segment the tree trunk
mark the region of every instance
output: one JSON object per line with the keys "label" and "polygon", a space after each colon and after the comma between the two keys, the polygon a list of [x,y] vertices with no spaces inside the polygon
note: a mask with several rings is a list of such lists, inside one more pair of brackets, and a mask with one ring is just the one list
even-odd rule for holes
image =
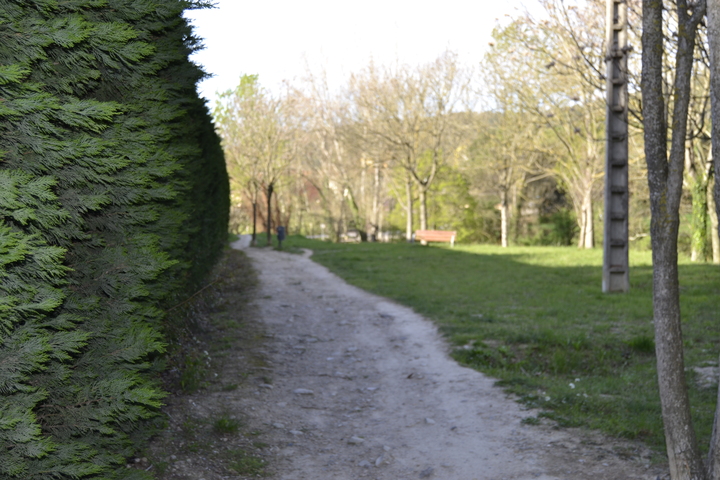
{"label": "tree trunk", "polygon": [[679,297],[679,287],[677,261],[677,238],[679,219],[678,215],[662,215],[658,210],[663,207],[656,204],[651,227],[653,268],[653,305],[656,345],[657,370],[667,451],[671,473],[671,480],[700,480],[704,478],[703,467],[690,414],[690,405],[684,368],[683,343]]}
{"label": "tree trunk", "polygon": [[271,200],[273,192],[273,184],[272,182],[268,184],[267,191],[267,209],[266,228],[267,242],[267,246],[272,246],[272,221]]}
{"label": "tree trunk", "polygon": [[[419,206],[420,210],[419,214],[420,218],[420,230],[427,230],[428,228],[427,200],[427,186],[422,184],[419,187]],[[421,245],[427,245],[428,242],[425,240],[421,240]]]}
{"label": "tree trunk", "polygon": [[[513,239],[516,245],[517,244],[522,233],[523,233],[522,222],[522,209],[525,187],[526,185],[523,179],[522,182],[513,186],[513,214],[514,220]],[[520,190],[520,194],[518,194],[518,190]]]}
{"label": "tree trunk", "polygon": [[255,246],[256,245],[257,223],[257,194],[254,199],[252,204],[253,208],[253,222],[252,227],[251,246]]}
{"label": "tree trunk", "polygon": [[716,406],[708,456],[706,464],[707,478],[709,480],[716,480],[720,479],[720,425],[718,425],[720,421],[720,387],[719,385],[716,401]]}
{"label": "tree trunk", "polygon": [[384,212],[384,208],[380,208],[378,214],[378,230],[379,240],[377,241],[385,241],[386,236],[384,238],[382,231],[383,233]]}
{"label": "tree trunk", "polygon": [[506,189],[501,192],[501,201],[500,205],[501,221],[501,247],[508,247],[508,236],[509,214],[508,193]]}
{"label": "tree trunk", "polygon": [[595,247],[594,238],[594,210],[593,205],[591,197],[588,202],[588,206],[586,210],[587,218],[586,241],[585,248],[591,249]]}
{"label": "tree trunk", "polygon": [[578,244],[579,248],[591,249],[595,247],[594,240],[594,223],[592,197],[592,190],[589,190],[583,193],[583,199],[581,207],[580,230],[580,234]]}
{"label": "tree trunk", "polygon": [[708,246],[707,238],[708,210],[707,199],[708,177],[705,167],[697,169],[694,146],[691,140],[686,146],[685,161],[685,165],[687,180],[691,196],[692,213],[691,214],[691,262],[706,261]]}
{"label": "tree trunk", "polygon": [[419,196],[420,218],[420,230],[428,230],[428,221],[427,198],[427,187],[423,184],[419,189]]}
{"label": "tree trunk", "polygon": [[691,262],[706,261],[707,243],[707,225],[708,221],[707,208],[707,182],[698,175],[696,178],[692,179],[690,189],[692,206],[691,237]]}
{"label": "tree trunk", "polygon": [[412,241],[413,229],[413,206],[412,185],[412,181],[408,177],[406,184],[406,200],[407,198],[406,207],[406,239],[408,242]]}
{"label": "tree trunk", "polygon": [[351,226],[359,232],[363,241],[367,241],[367,231],[365,230],[366,220],[362,218],[359,207],[354,197],[353,190],[349,187],[345,187],[344,194],[345,202],[349,211]]}
{"label": "tree trunk", "polygon": [[374,169],[374,185],[372,207],[372,216],[371,227],[369,230],[369,239],[372,243],[378,241],[380,220],[380,165],[375,162]]}
{"label": "tree trunk", "polygon": [[710,222],[710,232],[712,256],[712,260],[713,264],[720,264],[720,233],[719,231],[717,207],[715,201],[713,193],[714,187],[714,175],[708,183],[706,192],[707,196],[708,214]]}
{"label": "tree trunk", "polygon": [[700,4],[689,18],[686,0],[678,0],[678,18],[677,53],[675,61],[676,78],[671,94],[674,99],[672,116],[673,121],[670,153],[668,158],[666,113],[663,86],[663,0],[644,0],[642,15],[642,74],[641,87],[643,108],[645,148],[651,209],[651,231],[653,266],[653,302],[658,380],[667,451],[672,480],[704,480],[705,473],[691,420],[690,407],[685,378],[679,297],[679,284],[677,262],[677,240],[679,221],[679,207],[681,198],[690,87],[697,24],[705,13]]}
{"label": "tree trunk", "polygon": [[[720,182],[717,175],[720,171],[720,41],[720,0],[707,0],[707,33],[709,46],[708,50],[710,59],[710,88],[712,128],[711,133],[712,146],[711,151],[713,166],[714,187],[711,199],[714,206],[714,215],[710,216],[713,223],[713,262],[718,263],[720,255],[720,245],[716,250],[717,239],[716,235],[720,235],[718,221],[720,214]],[[713,431],[708,453],[708,479],[713,480],[720,478],[720,434],[718,426],[720,419],[720,387],[719,389]]]}

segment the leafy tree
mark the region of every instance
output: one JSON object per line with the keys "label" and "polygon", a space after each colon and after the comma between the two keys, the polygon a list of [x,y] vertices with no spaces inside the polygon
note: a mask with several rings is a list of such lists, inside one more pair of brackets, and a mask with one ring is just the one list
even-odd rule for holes
{"label": "leafy tree", "polygon": [[[477,128],[478,134],[469,151],[470,162],[466,169],[476,185],[482,184],[481,192],[493,191],[499,201],[501,240],[501,246],[508,247],[512,217],[518,215],[519,203],[518,197],[522,195],[527,182],[543,177],[543,172],[539,169],[541,156],[536,139],[537,127],[524,121],[523,113],[509,109],[489,112],[477,117]],[[509,107],[498,101],[498,109]]]}
{"label": "leafy tree", "polygon": [[260,86],[257,75],[244,75],[235,89],[222,93],[217,101],[214,111],[215,120],[227,159],[231,178],[235,184],[246,189],[249,193],[253,207],[253,242],[255,238],[255,220],[260,190],[265,192],[267,205],[266,230],[268,245],[271,240],[271,201],[274,190],[293,159],[291,148],[293,131],[289,126],[284,115],[282,99],[274,98]]}
{"label": "leafy tree", "polygon": [[[453,112],[460,107],[468,86],[464,73],[459,67],[456,56],[450,52],[446,52],[433,62],[414,70],[407,66],[392,70],[380,71],[371,65],[366,71],[351,78],[351,91],[358,116],[358,121],[372,135],[392,152],[396,164],[405,171],[406,179],[407,239],[412,236],[413,186],[417,189],[420,211],[420,229],[428,229],[427,194],[441,167],[446,164],[449,152],[453,152],[457,146]],[[429,155],[430,162],[422,162],[424,155]]]}
{"label": "leafy tree", "polygon": [[603,97],[604,47],[603,27],[604,5],[597,1],[589,2],[582,7],[566,4],[559,0],[544,0],[542,4],[548,16],[539,21],[528,15],[522,16],[494,33],[494,47],[485,58],[485,68],[492,80],[494,98],[500,99],[504,109],[512,108],[530,114],[528,121],[552,134],[542,148],[546,156],[554,159],[549,171],[562,183],[573,203],[579,228],[579,248],[590,248],[594,247],[594,199],[599,181],[603,177],[604,101]]}

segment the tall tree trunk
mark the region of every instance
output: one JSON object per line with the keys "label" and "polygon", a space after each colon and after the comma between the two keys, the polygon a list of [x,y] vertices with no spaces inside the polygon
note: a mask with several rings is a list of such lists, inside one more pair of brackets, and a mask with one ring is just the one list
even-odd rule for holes
{"label": "tall tree trunk", "polygon": [[420,230],[428,230],[428,221],[427,198],[427,186],[422,184],[419,188],[419,196],[420,218]]}
{"label": "tall tree trunk", "polygon": [[697,25],[705,12],[700,4],[689,18],[687,0],[678,0],[676,13],[678,18],[677,52],[675,62],[676,75],[672,93],[674,102],[672,116],[673,121],[670,153],[668,158],[666,117],[663,86],[663,0],[644,0],[642,15],[642,77],[641,84],[644,125],[645,153],[648,171],[651,211],[651,231],[653,266],[653,302],[658,380],[667,451],[672,480],[704,480],[705,473],[691,420],[684,365],[679,296],[679,284],[677,262],[677,240],[679,221],[679,207],[681,198],[690,86]]}
{"label": "tall tree trunk", "polygon": [[361,215],[360,209],[355,199],[353,191],[349,186],[344,189],[345,194],[346,204],[349,211],[351,226],[360,234],[362,241],[367,241],[367,232],[366,227],[367,221]]}
{"label": "tall tree trunk", "polygon": [[[423,184],[420,184],[418,189],[419,191],[419,206],[420,226],[420,230],[427,230],[428,228],[427,198],[427,186]],[[421,244],[426,246],[428,242],[422,239]]]}
{"label": "tall tree trunk", "polygon": [[585,221],[585,217],[582,208],[580,210],[580,215],[578,219],[579,232],[578,241],[578,248],[583,248],[584,241],[586,233],[585,230],[586,226]]}
{"label": "tall tree trunk", "polygon": [[369,241],[374,242],[378,241],[380,218],[380,192],[381,188],[380,183],[380,165],[376,162],[374,166],[374,185],[372,205],[372,216],[371,227],[369,230]]}
{"label": "tall tree trunk", "polygon": [[588,198],[588,205],[586,210],[587,220],[587,231],[585,248],[591,249],[595,247],[594,236],[594,209],[592,201],[592,198]]}
{"label": "tall tree trunk", "polygon": [[578,243],[579,248],[591,249],[595,247],[594,240],[594,223],[592,197],[592,191],[591,189],[584,192],[580,213],[580,233]]}
{"label": "tall tree trunk", "polygon": [[338,243],[342,240],[342,234],[346,231],[345,218],[345,206],[344,202],[341,202],[340,207],[340,211],[337,220],[332,222],[335,234],[335,242]]}
{"label": "tall tree trunk", "polygon": [[691,262],[706,261],[707,243],[708,206],[707,203],[707,183],[699,176],[690,181],[690,189],[692,206],[691,237]]}
{"label": "tall tree trunk", "polygon": [[[522,233],[523,233],[522,222],[522,207],[524,195],[524,192],[526,185],[523,179],[520,185],[516,184],[513,187],[513,214],[514,220],[513,239],[516,245],[517,244]],[[518,190],[520,190],[520,194],[518,194]]]}
{"label": "tall tree trunk", "polygon": [[255,246],[256,245],[257,223],[257,194],[256,194],[252,204],[253,208],[253,220],[252,229],[251,246]]}
{"label": "tall tree trunk", "polygon": [[409,243],[412,239],[413,231],[413,207],[412,182],[410,178],[408,178],[406,184],[406,239]]}
{"label": "tall tree trunk", "polygon": [[[704,479],[703,467],[692,422],[685,374],[679,298],[679,287],[677,261],[677,238],[679,219],[678,215],[662,215],[662,212],[654,212],[651,229],[653,269],[653,305],[656,343],[657,370],[667,451],[671,473],[671,479],[676,480]],[[660,210],[662,206],[656,206],[654,210]]]}
{"label": "tall tree trunk", "polygon": [[272,182],[269,182],[267,189],[267,212],[266,225],[267,245],[270,246],[272,245],[272,218],[271,201],[274,188]]}
{"label": "tall tree trunk", "polygon": [[[714,186],[712,198],[715,208],[715,217],[711,216],[711,220],[715,220],[713,227],[713,240],[717,239],[714,234],[720,234],[717,220],[720,215],[720,183],[718,175],[720,172],[720,0],[707,0],[707,23],[710,63],[710,89],[712,125],[711,136],[712,145],[711,152],[713,167]],[[715,480],[720,478],[720,429],[717,425],[720,421],[720,387],[719,389],[713,430],[708,457],[708,479]],[[713,261],[716,262],[715,240],[713,246]]]}
{"label": "tall tree trunk", "polygon": [[509,210],[508,193],[506,189],[503,189],[501,193],[500,214],[501,212],[501,247],[508,247],[508,240]]}
{"label": "tall tree trunk", "polygon": [[379,241],[385,241],[383,234],[384,210],[385,209],[381,207],[379,210],[378,215],[378,235]]}

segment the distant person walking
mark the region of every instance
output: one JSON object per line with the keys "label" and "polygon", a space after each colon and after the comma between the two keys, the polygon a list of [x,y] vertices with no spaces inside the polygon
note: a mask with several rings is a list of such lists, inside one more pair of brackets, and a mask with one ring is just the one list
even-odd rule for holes
{"label": "distant person walking", "polygon": [[277,229],[278,249],[282,249],[282,241],[285,239],[286,235],[285,227],[283,226],[278,226]]}

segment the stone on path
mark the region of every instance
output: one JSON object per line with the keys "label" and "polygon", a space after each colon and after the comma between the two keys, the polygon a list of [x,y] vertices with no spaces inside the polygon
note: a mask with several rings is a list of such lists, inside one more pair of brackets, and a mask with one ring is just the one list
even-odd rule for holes
{"label": "stone on path", "polygon": [[293,391],[293,393],[300,395],[313,395],[314,393],[314,391],[309,389],[302,388],[298,388]]}

